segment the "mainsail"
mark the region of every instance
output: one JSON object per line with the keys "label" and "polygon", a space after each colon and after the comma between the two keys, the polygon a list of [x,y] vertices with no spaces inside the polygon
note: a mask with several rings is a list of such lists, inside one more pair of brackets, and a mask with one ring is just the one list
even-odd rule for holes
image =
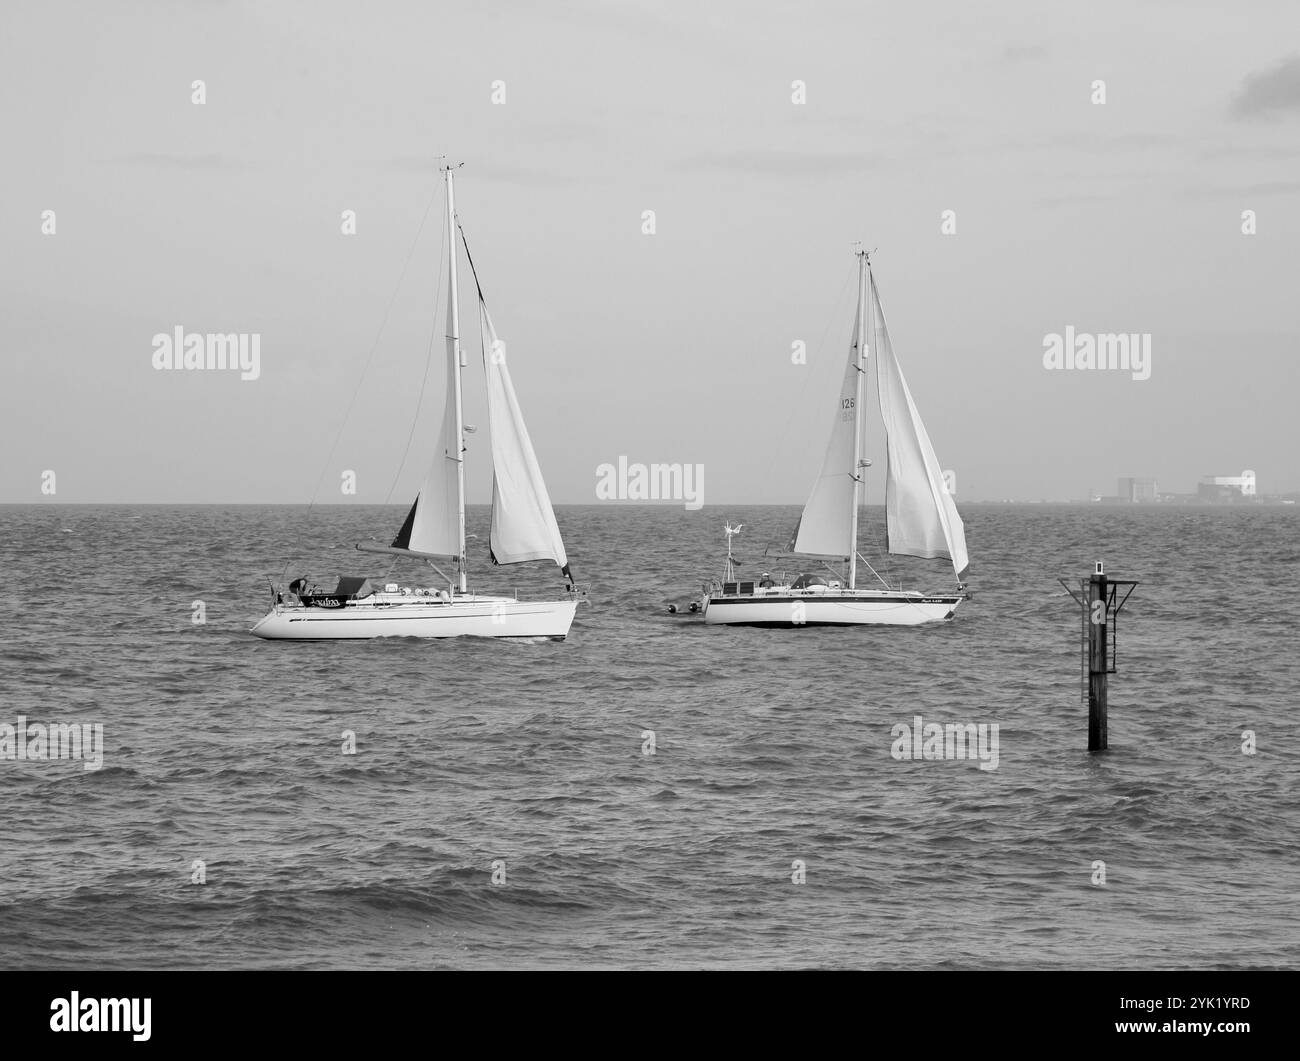
{"label": "mainsail", "polygon": [[458,558],[461,553],[458,466],[461,456],[457,425],[457,382],[455,376],[459,345],[450,323],[454,318],[454,282],[449,277],[446,394],[435,454],[416,499],[393,543],[393,547],[445,558]]}
{"label": "mainsail", "polygon": [[482,331],[484,367],[487,383],[487,404],[493,468],[493,497],[489,552],[494,563],[503,564],[552,559],[568,574],[568,561],[543,477],[520,410],[505,357],[505,345],[499,340],[480,293],[480,314]]}
{"label": "mainsail", "polygon": [[952,497],[944,484],[943,473],[891,345],[873,276],[870,283],[874,314],[874,337],[880,410],[887,437],[888,463],[886,494],[886,522],[888,550],[893,554],[931,558],[950,557],[959,582],[964,580],[969,566],[963,524]]}
{"label": "mainsail", "polygon": [[855,321],[847,367],[836,403],[835,417],[820,473],[788,547],[791,552],[808,555],[847,558],[854,554],[855,544],[852,540],[854,507],[856,496],[855,477],[858,462],[856,412],[858,389],[859,344],[864,330],[860,306]]}

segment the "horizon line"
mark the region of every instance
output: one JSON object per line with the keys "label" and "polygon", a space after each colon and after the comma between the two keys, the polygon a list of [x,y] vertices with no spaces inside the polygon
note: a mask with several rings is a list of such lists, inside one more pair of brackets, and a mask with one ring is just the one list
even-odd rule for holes
{"label": "horizon line", "polygon": [[[409,508],[411,502],[316,501],[312,502],[222,501],[121,501],[113,500],[71,501],[54,498],[30,501],[0,501],[0,507],[89,507],[100,506],[129,507],[265,507],[310,508],[316,507],[349,508],[372,507],[402,509]],[[961,500],[962,505],[995,505],[1018,504],[1100,505],[1108,508],[1176,506],[1201,503],[1207,507],[1228,507],[1242,503],[1249,504],[1276,499],[1300,497],[1300,490],[1273,494],[1261,494],[1252,499],[1219,501],[1198,499],[1195,494],[1177,495],[1180,500],[1111,500],[1104,498],[976,498]],[[730,501],[708,503],[694,509],[686,508],[682,501],[625,501],[613,500],[554,503],[553,508],[669,508],[692,512],[729,507],[802,507],[804,501],[776,502]],[[883,502],[862,502],[860,508],[884,508]],[[492,502],[467,502],[467,507],[491,507]]]}

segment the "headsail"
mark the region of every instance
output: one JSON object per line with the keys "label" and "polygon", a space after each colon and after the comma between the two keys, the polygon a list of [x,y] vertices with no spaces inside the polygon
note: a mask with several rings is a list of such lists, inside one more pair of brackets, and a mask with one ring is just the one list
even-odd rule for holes
{"label": "headsail", "polygon": [[964,580],[969,566],[963,526],[952,497],[945,486],[942,470],[892,348],[873,277],[870,284],[873,309],[874,335],[880,408],[888,443],[888,468],[886,494],[886,524],[889,553],[927,558],[950,557],[959,582]]}
{"label": "headsail", "polygon": [[551,559],[569,576],[567,558],[549,495],[518,404],[505,357],[505,345],[499,340],[480,293],[480,312],[493,471],[493,497],[489,552],[494,563],[504,564]]}
{"label": "headsail", "polygon": [[859,343],[864,330],[860,307],[855,322],[848,362],[836,403],[835,417],[820,473],[788,547],[790,552],[808,555],[848,558],[854,554],[856,544],[852,541],[853,509],[856,497],[854,477],[857,471],[858,447],[855,409],[858,392]]}

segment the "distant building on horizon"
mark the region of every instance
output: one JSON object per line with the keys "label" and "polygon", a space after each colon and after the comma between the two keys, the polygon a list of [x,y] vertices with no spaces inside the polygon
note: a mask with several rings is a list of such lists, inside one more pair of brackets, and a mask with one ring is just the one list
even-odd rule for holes
{"label": "distant building on horizon", "polygon": [[1216,501],[1234,501],[1242,499],[1255,499],[1257,495],[1255,471],[1245,470],[1238,476],[1202,476],[1198,485],[1197,495],[1199,500]]}
{"label": "distant building on horizon", "polygon": [[1149,477],[1124,477],[1118,479],[1117,494],[1110,496],[1093,496],[1093,500],[1111,504],[1146,502],[1156,502],[1160,500],[1156,480]]}
{"label": "distant building on horizon", "polygon": [[1133,502],[1153,502],[1159,500],[1156,479],[1148,477],[1125,477],[1118,480],[1117,496],[1122,500]]}

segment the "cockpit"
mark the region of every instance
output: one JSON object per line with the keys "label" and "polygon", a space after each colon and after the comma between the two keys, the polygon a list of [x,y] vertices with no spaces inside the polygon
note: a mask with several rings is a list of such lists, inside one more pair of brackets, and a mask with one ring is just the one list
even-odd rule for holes
{"label": "cockpit", "polygon": [[326,588],[310,582],[305,578],[294,579],[289,585],[289,592],[306,607],[342,607],[349,601],[362,600],[376,592],[374,585],[368,578],[352,576],[339,576],[334,587]]}

